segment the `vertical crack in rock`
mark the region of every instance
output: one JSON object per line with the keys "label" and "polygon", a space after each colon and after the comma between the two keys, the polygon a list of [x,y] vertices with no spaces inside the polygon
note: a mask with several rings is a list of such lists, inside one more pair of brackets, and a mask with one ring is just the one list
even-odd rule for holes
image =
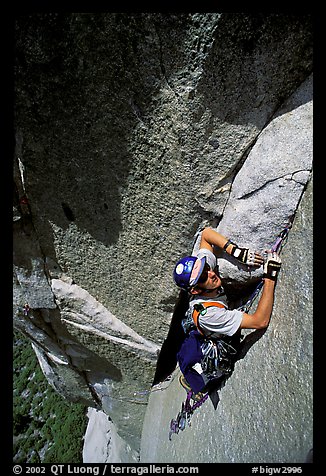
{"label": "vertical crack in rock", "polygon": [[178,95],[177,93],[170,84],[166,73],[166,69],[164,65],[163,52],[163,47],[161,37],[157,27],[154,21],[154,28],[159,47],[159,59],[161,72],[164,79],[167,85],[171,91],[176,97],[178,100]]}

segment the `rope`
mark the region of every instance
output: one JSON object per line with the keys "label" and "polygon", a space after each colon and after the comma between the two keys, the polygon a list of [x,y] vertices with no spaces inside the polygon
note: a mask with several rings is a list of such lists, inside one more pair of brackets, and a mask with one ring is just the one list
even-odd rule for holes
{"label": "rope", "polygon": [[[290,220],[287,226],[280,232],[271,248],[271,251],[280,253],[287,241],[289,231],[292,226],[294,215]],[[264,283],[262,278],[245,304],[236,309],[247,313],[258,296]]]}

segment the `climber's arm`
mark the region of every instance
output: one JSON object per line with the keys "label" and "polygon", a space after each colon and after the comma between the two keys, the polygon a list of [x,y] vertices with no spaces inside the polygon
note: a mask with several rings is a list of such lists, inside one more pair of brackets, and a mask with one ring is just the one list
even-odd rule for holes
{"label": "climber's arm", "polygon": [[264,283],[262,294],[257,307],[256,311],[252,314],[244,313],[240,327],[240,328],[245,329],[264,329],[268,327],[271,317],[274,300],[274,295],[275,281],[265,278]]}
{"label": "climber's arm", "polygon": [[276,252],[269,252],[264,266],[264,273],[263,278],[264,280],[263,291],[256,310],[252,315],[244,313],[240,327],[244,329],[263,329],[267,328],[271,317],[274,300],[274,293],[275,285],[279,271],[281,267],[281,260],[279,256]]}
{"label": "climber's arm", "polygon": [[208,227],[203,230],[201,238],[200,248],[205,248],[213,252],[213,246],[217,246],[236,258],[239,262],[252,266],[260,266],[263,264],[263,260],[262,256],[258,253],[254,252],[247,248],[241,248],[236,245],[219,233],[211,228]]}
{"label": "climber's arm", "polygon": [[[216,231],[211,228],[205,228],[202,233],[201,239],[200,248],[204,248],[208,249],[213,252],[213,245],[223,249],[226,244],[227,244],[228,240],[228,239]],[[229,253],[229,255],[233,246],[235,246],[230,243],[227,247],[225,251]]]}

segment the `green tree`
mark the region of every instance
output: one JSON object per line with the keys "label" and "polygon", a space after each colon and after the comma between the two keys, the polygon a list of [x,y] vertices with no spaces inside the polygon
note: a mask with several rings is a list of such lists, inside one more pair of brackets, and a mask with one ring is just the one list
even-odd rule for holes
{"label": "green tree", "polygon": [[[28,340],[17,332],[14,332],[14,360],[13,367],[14,371],[13,380],[14,393],[13,430],[15,438],[14,451],[14,462],[19,463],[29,462],[40,463],[77,463],[82,462],[83,437],[87,426],[86,407],[80,404],[68,402],[61,397],[48,383],[39,366],[37,358]],[[41,449],[47,447],[41,460]]]}

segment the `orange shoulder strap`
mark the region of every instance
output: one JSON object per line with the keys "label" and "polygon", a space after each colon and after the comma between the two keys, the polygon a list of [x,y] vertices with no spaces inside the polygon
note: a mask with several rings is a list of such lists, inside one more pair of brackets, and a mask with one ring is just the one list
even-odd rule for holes
{"label": "orange shoulder strap", "polygon": [[[200,315],[202,311],[195,309],[194,308],[192,316],[195,324],[199,332],[204,335],[204,334],[199,325],[198,318],[199,320],[199,315]],[[216,302],[206,302],[200,304],[206,309],[210,307],[217,306],[215,307],[225,308],[225,307],[222,303]]]}

